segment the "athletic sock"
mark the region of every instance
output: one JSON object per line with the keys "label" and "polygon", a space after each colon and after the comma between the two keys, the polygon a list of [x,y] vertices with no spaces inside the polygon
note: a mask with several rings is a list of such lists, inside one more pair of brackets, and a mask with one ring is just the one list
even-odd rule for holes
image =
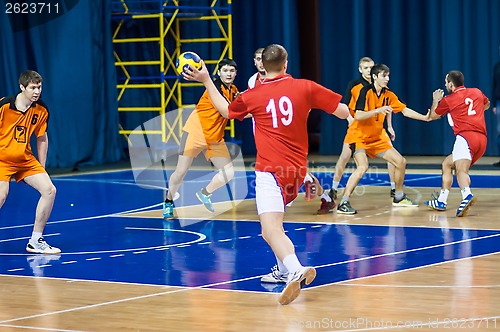
{"label": "athletic sock", "polygon": [[449,190],[447,189],[441,189],[440,194],[438,198],[438,201],[441,202],[446,203],[447,201],[448,196],[449,194]]}
{"label": "athletic sock", "polygon": [[470,194],[472,194],[470,188],[471,187],[463,187],[465,188],[461,189],[462,194],[462,198],[464,199]]}
{"label": "athletic sock", "polygon": [[293,273],[292,274],[299,270],[302,266],[299,261],[296,255],[297,254],[289,254],[284,258],[283,263],[289,272],[289,273]]}
{"label": "athletic sock", "polygon": [[325,199],[327,202],[331,202],[332,200],[331,198],[325,190],[322,195],[319,197]]}
{"label": "athletic sock", "polygon": [[278,257],[278,256],[275,255],[277,263],[278,269],[281,273],[288,273],[288,271],[286,267],[283,263]]}
{"label": "athletic sock", "polygon": [[34,232],[33,230],[31,238],[32,243],[33,242],[37,242],[40,237],[42,237],[42,233],[40,232]]}
{"label": "athletic sock", "polygon": [[335,190],[337,190],[339,185],[339,182],[333,181],[332,188]]}

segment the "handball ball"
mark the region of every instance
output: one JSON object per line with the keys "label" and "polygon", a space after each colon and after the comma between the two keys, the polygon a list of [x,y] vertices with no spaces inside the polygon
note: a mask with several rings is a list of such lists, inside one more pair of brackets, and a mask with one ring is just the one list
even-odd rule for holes
{"label": "handball ball", "polygon": [[176,69],[179,75],[181,75],[181,74],[186,67],[187,69],[189,64],[190,65],[198,70],[201,69],[201,59],[196,53],[192,52],[185,52],[181,54],[180,54],[179,58],[176,61]]}

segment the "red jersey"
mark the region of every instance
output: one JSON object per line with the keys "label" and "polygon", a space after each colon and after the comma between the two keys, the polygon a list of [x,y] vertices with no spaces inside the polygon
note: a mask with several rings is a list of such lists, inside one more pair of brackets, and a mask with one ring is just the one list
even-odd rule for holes
{"label": "red jersey", "polygon": [[258,72],[257,72],[249,78],[248,83],[248,89],[251,89],[258,85],[259,85],[262,83],[263,79],[261,76],[262,75]]}
{"label": "red jersey", "polygon": [[255,124],[255,139],[257,150],[257,156],[255,170],[260,171],[278,173],[284,173],[293,172],[303,168],[307,169],[308,140],[307,125],[307,118],[311,109],[321,109],[330,114],[334,113],[341,99],[340,95],[312,81],[303,79],[296,79],[286,74],[270,79],[266,79],[259,85],[240,94],[229,106],[228,117],[243,120],[247,114],[252,114]]}
{"label": "red jersey", "polygon": [[444,97],[439,103],[435,110],[436,114],[443,116],[449,113],[453,121],[453,126],[454,134],[456,135],[466,131],[474,131],[486,135],[486,126],[484,116],[484,105],[488,103],[488,99],[478,88],[465,88],[463,85],[455,89],[451,94]]}

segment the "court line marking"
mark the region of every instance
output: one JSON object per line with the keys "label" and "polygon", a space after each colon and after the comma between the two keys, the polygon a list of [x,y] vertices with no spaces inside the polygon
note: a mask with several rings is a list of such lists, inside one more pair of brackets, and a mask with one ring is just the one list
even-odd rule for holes
{"label": "court line marking", "polygon": [[[154,208],[162,206],[163,203],[158,203],[153,205],[148,206],[124,211],[94,216],[85,217],[60,220],[47,222],[47,224],[54,224],[97,219],[109,217],[123,217],[134,218],[134,216],[125,216],[122,214],[128,214],[136,212],[140,212],[153,209]],[[92,179],[84,180],[67,178],[69,179],[64,179],[64,181],[104,183],[121,184],[139,186],[134,182],[130,182],[110,181],[98,179]],[[34,224],[23,224],[25,225],[6,226],[0,227],[0,231],[5,230],[19,228],[30,227]],[[441,177],[440,176],[426,176],[413,179],[405,180],[405,182],[413,182]],[[371,183],[373,184],[359,185],[357,187],[380,187],[382,183]],[[405,187],[419,194],[416,188],[433,188],[431,187]],[[203,220],[207,220],[207,218],[182,218],[184,219]],[[479,188],[482,189],[496,189],[494,188]],[[255,198],[243,199],[246,200],[256,199]],[[249,221],[259,221],[257,220],[246,220]],[[224,204],[228,202],[220,202]],[[152,218],[150,217],[142,217],[145,218]],[[157,219],[162,219],[159,216]],[[117,172],[123,172],[122,170]],[[484,176],[490,176],[489,174]],[[61,177],[59,180],[63,180]]]}
{"label": "court line marking", "polygon": [[83,330],[71,330],[56,328],[47,328],[35,326],[28,326],[16,325],[4,324],[0,324],[0,327],[7,327],[19,329],[29,329],[45,331],[49,331],[66,332],[83,332]]}
{"label": "court line marking", "polygon": [[[144,207],[128,210],[120,212],[115,212],[113,213],[94,216],[85,217],[59,220],[47,222],[47,225],[52,224],[69,223],[67,222],[82,221],[91,220],[110,217],[122,217],[121,214],[124,213],[130,213],[139,212],[157,207],[162,206],[163,203],[159,203]],[[33,223],[28,224],[9,226],[0,227],[0,231],[5,230],[27,227],[33,227]]]}
{"label": "court line marking", "polygon": [[[0,325],[2,324],[30,319],[43,317],[77,311],[100,307],[115,304],[138,300],[160,296],[165,295],[202,289],[211,289],[210,287],[220,286],[243,281],[254,279],[261,276],[254,277],[244,278],[239,279],[226,281],[204,285],[193,287],[182,287],[178,289],[150,294],[143,295],[120,299],[118,300],[109,301],[67,309],[26,316],[0,321]],[[170,288],[180,286],[166,286]],[[270,292],[264,292],[268,294]],[[50,278],[53,279],[58,279],[56,278]],[[138,284],[141,285],[146,285],[144,284]]]}
{"label": "court line marking", "polygon": [[[379,258],[389,256],[399,255],[406,253],[438,248],[440,247],[451,246],[477,240],[482,240],[500,236],[500,233],[496,233],[479,237],[465,239],[449,242],[428,246],[381,254],[372,256],[362,257],[350,260],[314,266],[317,268],[329,267],[339,265]],[[310,288],[314,288],[326,286],[359,279],[392,273],[396,273],[402,271],[409,270],[415,268],[410,268],[402,270],[392,271],[384,273],[341,281],[309,287]],[[420,266],[422,267],[431,266],[437,264],[455,261],[460,259],[457,259]],[[243,280],[249,280],[262,277],[263,275],[255,276],[246,278]],[[477,256],[473,256],[465,257],[464,259],[484,256],[482,254]],[[149,230],[163,230],[165,229],[153,228],[145,228]],[[156,284],[138,283],[136,285],[154,285]],[[185,286],[179,286],[167,285],[164,287],[187,287]],[[201,244],[209,244],[212,242],[202,242]],[[112,255],[109,257],[117,257],[120,255]],[[100,282],[108,282],[110,281],[100,280]],[[126,284],[135,284],[133,283],[123,282]],[[56,278],[54,279],[60,280],[60,278]],[[243,279],[238,279],[236,282]]]}
{"label": "court line marking", "polygon": [[[469,259],[477,258],[492,255],[498,253],[497,252],[480,255],[467,257],[440,262],[416,267],[373,275],[341,281],[333,283],[309,287],[307,289],[312,289],[332,285],[339,285],[346,282],[370,278],[412,270],[419,269],[432,266]],[[263,275],[256,276],[244,278],[195,287],[189,287],[184,290],[207,288],[213,290],[220,290],[207,287],[213,287],[219,285],[234,283],[259,278],[263,276]],[[408,251],[415,251],[428,248],[437,247],[448,245],[455,245],[455,244],[499,236],[500,234],[495,234],[487,236],[451,242],[422,248],[418,248],[407,250]],[[317,266],[317,269],[331,265],[336,265],[373,258],[377,258],[382,256],[386,256],[399,254],[406,251],[397,252],[384,254],[341,262]],[[94,280],[95,281],[82,280],[88,282],[116,283],[125,284],[132,284],[144,286],[169,287],[184,287],[182,286],[173,286],[155,285],[120,282],[114,282]],[[274,292],[238,290],[227,290],[230,291],[237,291],[269,294]],[[59,278],[46,278],[49,279],[62,280]],[[83,281],[81,280],[75,279],[71,281]],[[27,276],[16,276],[19,277],[29,277]],[[3,276],[13,277],[9,275],[5,275]]]}
{"label": "court line marking", "polygon": [[[252,276],[254,277],[243,278],[210,284],[193,287],[183,288],[162,292],[126,298],[117,300],[104,302],[61,310],[26,316],[0,321],[0,326],[3,324],[30,319],[44,317],[83,310],[110,305],[132,301],[177,293],[201,289],[217,290],[219,289],[209,288],[212,287],[250,280],[261,277],[262,276]],[[427,267],[440,264],[459,261],[461,260],[491,255],[496,253],[489,253],[487,254],[447,261],[414,268],[396,271],[354,279],[350,280],[357,280],[379,276],[392,273],[397,273],[410,270]],[[256,293],[270,294],[274,294],[278,295],[280,293],[266,292],[258,292]],[[318,288],[323,286],[316,286],[314,287],[308,287],[303,290]],[[51,279],[62,280],[57,278],[46,278]],[[104,282],[102,281],[91,281],[88,282]],[[330,285],[339,284],[340,282],[330,284]],[[149,286],[146,284],[140,284],[138,285]],[[174,286],[161,286],[164,287],[176,287]],[[76,279],[73,281],[81,281]],[[152,285],[156,287],[160,285]],[[113,282],[105,282],[108,283],[115,283]],[[230,291],[229,289],[224,291]]]}
{"label": "court line marking", "polygon": [[[129,227],[125,227],[125,229],[134,230],[143,230],[166,231],[173,232],[186,233],[198,236],[198,239],[190,241],[182,242],[171,244],[157,246],[136,248],[118,249],[106,250],[94,251],[72,252],[64,252],[59,255],[75,255],[98,254],[104,254],[113,253],[128,252],[148,250],[156,249],[161,248],[166,248],[175,247],[193,244],[202,241],[206,239],[206,235],[202,234],[202,233],[184,230],[169,229],[159,228],[151,228]],[[0,253],[0,256],[29,256],[34,254],[16,253]]]}
{"label": "court line marking", "polygon": [[[350,263],[364,261],[389,256],[404,254],[410,252],[414,252],[422,250],[426,250],[453,245],[479,240],[483,240],[500,236],[500,234],[491,234],[489,235],[467,239],[449,242],[423,247],[410,249],[388,253],[365,257],[356,258],[348,261],[338,262],[315,266],[317,269]],[[412,267],[405,269],[381,273],[352,279],[333,282],[315,286],[308,287],[309,289],[318,288],[349,282],[356,280],[361,280],[369,278],[397,273],[404,271],[408,271],[447,263],[461,261],[461,260],[470,259],[492,255],[500,253],[500,251],[493,252],[480,255],[464,257],[420,266]]]}
{"label": "court line marking", "polygon": [[[26,236],[28,237],[12,238],[0,240],[0,243],[5,242],[13,241],[22,240],[30,239],[32,237],[30,236]],[[61,233],[53,233],[49,234],[44,234],[43,237],[48,237],[61,235]]]}

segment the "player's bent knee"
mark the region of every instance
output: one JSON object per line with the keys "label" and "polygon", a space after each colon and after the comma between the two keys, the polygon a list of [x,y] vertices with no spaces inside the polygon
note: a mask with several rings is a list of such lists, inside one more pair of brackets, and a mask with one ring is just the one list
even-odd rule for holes
{"label": "player's bent knee", "polygon": [[357,170],[363,174],[364,174],[368,171],[368,167],[369,168],[367,164],[366,165],[364,164],[362,165],[358,165]]}
{"label": "player's bent knee", "polygon": [[53,185],[50,186],[43,190],[41,194],[44,196],[53,197],[57,196],[56,195],[57,190],[55,186]]}
{"label": "player's bent knee", "polygon": [[393,165],[397,168],[399,169],[403,169],[407,167],[406,166],[407,162],[405,158],[401,156],[402,157],[398,158],[395,160]]}
{"label": "player's bent knee", "polygon": [[232,165],[231,166],[227,166],[226,164],[226,166],[220,169],[217,175],[218,179],[222,182],[224,182],[226,183],[233,179],[234,175],[234,169]]}

